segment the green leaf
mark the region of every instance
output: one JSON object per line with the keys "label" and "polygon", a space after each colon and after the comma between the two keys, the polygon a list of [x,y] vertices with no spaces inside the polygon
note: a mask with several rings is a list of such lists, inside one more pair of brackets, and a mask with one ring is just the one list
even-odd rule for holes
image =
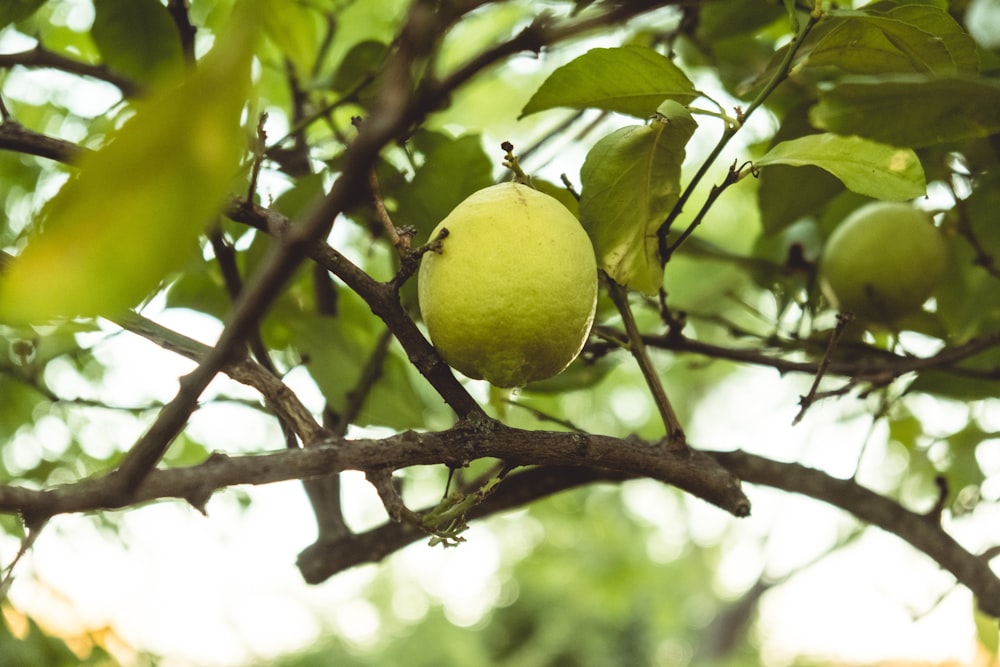
{"label": "green leaf", "polygon": [[[831,19],[835,23],[817,44],[808,58],[808,65],[830,65],[856,74],[880,74],[888,72],[927,72],[941,74],[954,74],[957,69],[955,61],[942,40],[937,35],[898,18],[894,12],[878,16],[849,11]],[[929,7],[924,7],[908,12],[920,20],[929,12],[944,13]],[[933,21],[923,20],[923,24],[933,27]]]}
{"label": "green leaf", "polygon": [[293,65],[300,78],[307,78],[312,70],[319,48],[319,36],[316,26],[321,23],[322,17],[306,3],[300,1],[274,0],[264,0],[264,31],[267,36]]}
{"label": "green leaf", "polygon": [[787,14],[789,22],[789,28],[793,33],[799,31],[799,22],[796,4],[796,0],[783,0],[784,7]]}
{"label": "green leaf", "polygon": [[[352,393],[371,384],[355,423],[362,425],[378,425],[401,429],[415,427],[423,423],[425,405],[416,388],[415,371],[402,355],[394,353],[392,345],[378,368],[369,366],[378,335],[385,327],[371,312],[370,307],[351,291],[344,289],[338,302],[338,313],[334,318],[304,312],[284,311],[281,324],[291,331],[295,346],[301,358],[308,360],[306,366],[333,412],[342,413],[353,398]],[[375,373],[375,377],[366,377],[364,373]]]}
{"label": "green leaf", "polygon": [[244,142],[240,118],[249,90],[250,67],[259,20],[252,0],[239,5],[230,26],[191,76],[177,88],[165,90],[137,104],[137,111],[105,147],[80,159],[78,174],[69,180],[46,208],[40,231],[32,237],[0,281],[0,318],[15,323],[48,321],[55,318],[119,313],[148,296],[169,273],[183,264],[196,250],[195,240],[207,222],[218,212],[238,168]]}
{"label": "green leaf", "polygon": [[625,127],[600,140],[590,151],[581,170],[582,193],[580,204],[580,220],[594,242],[599,265],[618,283],[646,293],[657,293],[662,283],[662,269],[658,253],[656,231],[679,198],[681,170],[686,146],[697,125],[685,108],[676,103],[667,103],[662,109],[666,113],[649,124]]}
{"label": "green leaf", "polygon": [[166,8],[156,0],[94,0],[95,16],[91,31],[91,36],[105,64],[113,70],[144,83],[179,74],[183,66],[183,59],[178,31]]}
{"label": "green leaf", "polygon": [[[908,391],[930,394],[940,397],[966,402],[995,398],[997,394],[997,381],[989,377],[979,377],[963,374],[960,369],[958,373],[952,373],[945,370],[928,370],[921,372],[909,387]],[[993,362],[992,370],[996,368],[996,364],[1000,361],[998,355],[987,355],[977,359],[977,364],[963,364],[963,368],[969,366],[975,371],[981,371],[991,368],[986,364]]]}
{"label": "green leaf", "polygon": [[29,17],[41,7],[45,2],[45,0],[5,0],[0,6],[0,28]]}
{"label": "green leaf", "polygon": [[[825,171],[815,167],[793,167],[781,165],[773,165],[760,173],[757,193],[761,222],[766,235],[772,235],[794,224],[805,217],[815,216],[825,203],[845,189],[840,181]],[[769,143],[769,148],[787,140],[801,137],[815,132],[807,120],[808,104],[801,104],[787,112],[777,132]]]}
{"label": "green leaf", "polygon": [[755,163],[758,167],[780,164],[798,167],[808,165],[820,167],[839,179],[847,188],[857,193],[879,199],[893,201],[905,201],[924,195],[926,191],[926,184],[923,170],[916,154],[910,148],[899,148],[878,143],[855,136],[843,136],[827,133],[809,135],[777,144]]}
{"label": "green leaf", "polygon": [[652,116],[663,100],[672,100],[685,104],[700,96],[686,75],[669,58],[650,48],[632,45],[622,47],[593,49],[554,71],[530,99],[522,111],[521,117],[552,108],[565,107],[580,109],[594,108],[644,118]]}
{"label": "green leaf", "polygon": [[421,132],[413,137],[414,147],[424,155],[424,162],[407,184],[395,189],[396,211],[392,218],[397,225],[411,225],[420,232],[419,240],[423,242],[436,225],[456,206],[473,192],[493,184],[493,164],[483,149],[481,136],[474,134],[453,138],[441,133]]}
{"label": "green leaf", "polygon": [[390,52],[390,48],[382,42],[374,40],[365,40],[353,46],[345,56],[338,68],[331,84],[332,88],[342,93],[347,93],[366,82],[372,83],[381,79],[380,70]]}
{"label": "green leaf", "polygon": [[1000,83],[979,77],[930,78],[917,75],[899,75],[890,77],[870,77],[849,79],[822,93],[819,103],[810,110],[810,121],[819,128],[843,134],[856,134],[889,144],[918,148],[948,142],[987,137],[1000,132]]}
{"label": "green leaf", "polygon": [[973,616],[976,630],[977,642],[984,653],[995,660],[1000,656],[1000,629],[997,618],[990,616],[979,610],[974,600]]}
{"label": "green leaf", "polygon": [[843,190],[843,186],[839,180],[822,169],[806,166],[800,168],[775,164],[761,171],[758,192],[758,200],[763,230],[768,235],[774,234],[792,225],[805,217],[813,215],[827,202]]}
{"label": "green leaf", "polygon": [[935,36],[949,52],[955,66],[959,72],[976,72],[979,68],[979,56],[975,41],[948,12],[946,7],[937,7],[926,5],[903,5],[891,10],[888,14],[891,18],[903,21]]}

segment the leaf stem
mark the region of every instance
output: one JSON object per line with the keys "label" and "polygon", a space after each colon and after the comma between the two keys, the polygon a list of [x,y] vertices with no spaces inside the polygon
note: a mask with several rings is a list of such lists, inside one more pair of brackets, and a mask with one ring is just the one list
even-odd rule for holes
{"label": "leaf stem", "polygon": [[702,179],[731,140],[745,124],[750,115],[763,104],[780,83],[786,79],[794,59],[807,36],[824,15],[817,0],[815,9],[811,12],[809,18],[789,44],[786,52],[775,74],[744,111],[737,110],[736,122],[727,124],[718,142],[693,177],[664,221],[657,230],[658,247],[661,264],[665,265],[672,251],[667,242],[668,234],[673,223],[683,210],[684,206]]}

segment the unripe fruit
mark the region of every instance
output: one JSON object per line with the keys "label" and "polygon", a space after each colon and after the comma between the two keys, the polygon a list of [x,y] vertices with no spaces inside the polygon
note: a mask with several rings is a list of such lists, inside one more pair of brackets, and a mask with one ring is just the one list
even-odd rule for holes
{"label": "unripe fruit", "polygon": [[597,290],[597,269],[592,243],[576,218],[557,200],[522,184],[506,183],[482,189],[461,202],[435,229],[431,238],[436,238],[443,228],[448,230],[440,251],[425,254],[420,268],[418,292],[421,314],[435,346],[448,364],[471,378],[484,379],[499,387],[513,387],[557,375],[576,358],[586,340],[594,318]]}
{"label": "unripe fruit", "polygon": [[946,271],[947,253],[945,241],[927,214],[907,204],[877,202],[864,205],[853,212],[837,227],[826,242],[820,265],[820,286],[827,298],[841,311],[849,311],[861,318],[878,322],[889,323],[917,311],[942,281]]}

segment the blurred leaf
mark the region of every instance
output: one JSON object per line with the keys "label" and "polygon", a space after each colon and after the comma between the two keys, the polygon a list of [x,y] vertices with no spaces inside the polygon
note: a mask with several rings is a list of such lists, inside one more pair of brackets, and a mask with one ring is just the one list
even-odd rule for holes
{"label": "blurred leaf", "polygon": [[426,423],[426,415],[430,408],[417,388],[417,383],[423,382],[406,356],[393,343],[369,398],[356,421],[360,425],[379,425],[401,430],[418,427]]}
{"label": "blurred leaf", "polygon": [[594,108],[645,118],[652,116],[662,102],[669,99],[685,104],[700,96],[686,75],[669,58],[648,47],[629,45],[621,47],[593,49],[554,71],[530,99],[522,111],[521,117],[552,108],[567,107],[578,109]]}
{"label": "blurred leaf", "polygon": [[784,7],[788,17],[789,25],[789,29],[793,32],[797,32],[799,29],[799,19],[796,4],[796,0],[783,0]]}
{"label": "blurred leaf", "polygon": [[[370,384],[370,389],[355,422],[360,425],[378,425],[401,429],[422,425],[424,402],[414,387],[410,364],[390,351],[378,368],[370,369],[369,363],[376,345],[376,338],[385,327],[371,312],[369,307],[354,292],[344,291],[338,302],[338,316],[331,317],[300,312],[294,317],[282,314],[282,324],[290,330],[291,340],[331,409],[340,414],[359,387]],[[365,372],[377,373],[372,377],[364,377]]]}
{"label": "blurred leaf", "polygon": [[579,217],[579,203],[576,197],[563,185],[559,185],[543,179],[536,179],[531,180],[531,185],[536,189],[555,198],[577,217]]}
{"label": "blurred leaf", "polygon": [[389,53],[389,47],[380,41],[370,40],[365,40],[353,46],[344,57],[337,70],[331,85],[336,90],[342,93],[348,93],[365,83],[374,84],[377,78],[381,78],[381,67]]}
{"label": "blurred leaf", "polygon": [[984,652],[995,661],[1000,655],[1000,625],[997,618],[987,615],[979,610],[977,602],[973,600],[973,614],[976,631],[977,642]]}
{"label": "blurred leaf", "polygon": [[145,84],[178,75],[184,66],[179,33],[165,6],[156,0],[94,0],[95,16],[91,31],[91,35],[105,64],[110,68]]}
{"label": "blurred leaf", "polygon": [[30,16],[42,6],[46,0],[5,0],[0,5],[0,29],[10,24],[24,19]]}
{"label": "blurred leaf", "polygon": [[28,385],[17,381],[6,374],[0,374],[0,395],[4,396],[0,404],[0,442],[7,443],[23,425],[32,423],[36,407],[45,400],[39,392]]}
{"label": "blurred leaf", "polygon": [[[808,65],[833,65],[845,71],[860,74],[882,74],[888,72],[911,72],[943,74],[954,74],[958,69],[952,54],[938,34],[939,30],[952,33],[957,25],[946,12],[930,7],[910,7],[901,12],[894,10],[882,15],[867,14],[860,11],[838,11],[831,18],[832,26],[818,42],[808,57]],[[920,26],[912,24],[911,19],[919,22]]]}
{"label": "blurred leaf", "polygon": [[1000,82],[978,77],[928,78],[917,74],[846,79],[832,88],[821,93],[819,103],[811,109],[810,118],[815,127],[843,134],[855,134],[888,144],[917,148],[947,142],[986,137],[1000,132]]}
{"label": "blurred leaf", "polygon": [[987,377],[974,377],[960,372],[954,373],[943,370],[926,370],[920,373],[910,386],[909,391],[925,393],[961,401],[972,401],[997,397],[998,380],[988,375],[989,371],[1000,367],[1000,354],[995,353],[990,355],[979,355],[977,364],[964,363],[962,367],[971,367],[981,371],[987,371]]}
{"label": "blurred leaf", "polygon": [[[1000,292],[997,288],[997,279],[980,265],[976,254],[965,237],[949,235],[950,267],[943,283],[935,294],[937,303],[936,312],[954,341],[963,342],[973,337],[997,330],[1000,325]],[[964,224],[980,246],[987,250],[1000,248],[1000,227],[997,223],[997,212],[1000,208],[1000,188],[986,180],[963,202],[961,209],[946,216],[944,226],[947,228]]]}
{"label": "blurred leaf", "polygon": [[[113,664],[111,656],[101,647],[90,641],[77,646],[77,650],[86,648],[90,654],[83,657],[76,654],[63,639],[45,632],[34,619],[24,616],[6,604],[0,616],[0,665],[45,665],[49,667],[71,667],[107,665]],[[15,619],[25,628],[17,634],[11,631],[8,618]]]}
{"label": "blurred leaf", "polygon": [[475,133],[453,138],[443,133],[422,132],[413,137],[414,146],[424,157],[424,161],[411,180],[393,193],[396,203],[396,210],[392,218],[397,226],[410,225],[419,230],[418,241],[425,242],[431,231],[451,210],[472,193],[493,184],[493,163],[483,149],[481,137]]}
{"label": "blurred leaf", "polygon": [[104,148],[80,159],[79,173],[62,188],[46,210],[41,232],[32,238],[0,282],[0,314],[11,322],[44,322],[54,318],[118,313],[142,300],[171,271],[177,269],[195,251],[195,241],[204,226],[219,209],[235,175],[244,144],[240,116],[248,94],[250,69],[258,21],[251,1],[242,4],[227,33],[222,35],[191,77],[174,90],[168,90],[140,102],[137,112]]}
{"label": "blurred leaf", "polygon": [[780,164],[798,167],[808,165],[819,167],[838,178],[849,190],[878,199],[893,201],[905,201],[924,195],[926,191],[925,176],[919,160],[911,149],[889,146],[854,136],[848,137],[827,133],[809,135],[777,144],[755,163],[758,167]]}
{"label": "blurred leaf", "polygon": [[685,148],[697,125],[685,108],[675,102],[664,106],[665,114],[647,125],[637,125],[621,128],[597,142],[590,151],[581,169],[582,196],[580,202],[580,220],[592,238],[600,267],[618,283],[646,293],[656,293],[662,284],[662,269],[658,253],[656,231],[679,198],[681,170],[685,155]]}
{"label": "blurred leaf", "polygon": [[591,388],[606,377],[610,371],[619,366],[621,360],[610,356],[603,356],[595,360],[579,357],[564,371],[555,377],[540,381],[530,383],[521,390],[522,394],[530,395],[539,394],[561,394],[571,391],[577,391]]}
{"label": "blurred leaf", "polygon": [[320,19],[319,14],[313,10],[309,3],[298,0],[263,0],[263,24],[265,34],[281,51],[292,64],[300,78],[308,79],[318,53],[319,45],[319,36],[316,27]]}
{"label": "blurred leaf", "polygon": [[700,39],[716,43],[722,40],[745,36],[755,36],[763,29],[788,12],[786,3],[785,9],[775,3],[762,0],[729,0],[722,2],[704,3],[699,9],[699,19],[697,33]]}
{"label": "blurred leaf", "polygon": [[185,308],[214,317],[220,321],[224,320],[231,310],[232,300],[228,294],[218,264],[206,262],[201,257],[193,257],[166,290],[166,306],[170,308]]}
{"label": "blurred leaf", "polygon": [[775,164],[761,171],[758,194],[762,225],[766,234],[773,234],[782,231],[803,218],[813,214],[835,195],[843,190],[843,184],[828,172],[819,168],[810,166],[794,167]]}

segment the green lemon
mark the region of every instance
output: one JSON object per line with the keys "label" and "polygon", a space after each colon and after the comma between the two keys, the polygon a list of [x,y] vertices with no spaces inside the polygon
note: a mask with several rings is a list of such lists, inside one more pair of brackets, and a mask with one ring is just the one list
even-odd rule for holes
{"label": "green lemon", "polygon": [[947,251],[945,241],[927,214],[907,204],[876,202],[859,207],[837,227],[826,242],[820,265],[820,286],[826,296],[839,310],[851,312],[860,318],[880,322],[891,322],[918,311],[944,278],[947,266]]}
{"label": "green lemon", "polygon": [[440,252],[428,252],[421,261],[418,291],[420,310],[433,343],[448,364],[473,379],[485,379],[497,387],[514,387],[559,374],[578,356],[588,336],[595,313],[597,290],[597,270],[592,242],[573,214],[554,198],[521,184],[506,183],[482,189],[461,202],[434,230],[431,239],[447,228]]}

